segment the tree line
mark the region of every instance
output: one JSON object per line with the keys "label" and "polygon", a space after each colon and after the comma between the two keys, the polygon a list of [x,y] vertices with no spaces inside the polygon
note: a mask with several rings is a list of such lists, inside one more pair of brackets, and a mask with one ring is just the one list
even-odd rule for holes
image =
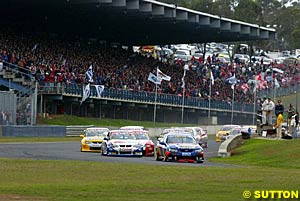
{"label": "tree line", "polygon": [[277,40],[273,41],[257,41],[255,45],[259,45],[267,50],[291,50],[300,48],[300,2],[287,5],[292,0],[280,0],[282,1],[274,0],[162,0],[163,2],[189,8],[195,10],[216,15],[249,23],[257,24],[266,27],[275,28],[277,33]]}

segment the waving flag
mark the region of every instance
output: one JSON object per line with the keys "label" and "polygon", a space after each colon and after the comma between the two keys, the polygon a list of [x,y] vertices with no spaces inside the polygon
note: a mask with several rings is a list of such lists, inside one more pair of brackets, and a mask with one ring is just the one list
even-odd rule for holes
{"label": "waving flag", "polygon": [[279,82],[278,81],[276,77],[275,79],[275,83],[274,83],[276,88],[279,88],[280,86]]}
{"label": "waving flag", "polygon": [[92,64],[88,69],[86,73],[86,77],[88,81],[89,82],[93,82],[93,73]]}
{"label": "waving flag", "polygon": [[33,52],[34,51],[37,49],[38,43],[36,43],[33,47],[31,51]]}
{"label": "waving flag", "polygon": [[210,71],[211,78],[210,76],[211,80],[211,84],[214,85],[214,77],[212,71]]}
{"label": "waving flag", "polygon": [[283,70],[276,68],[272,68],[272,70],[281,74],[285,73],[284,72]]}
{"label": "waving flag", "polygon": [[157,78],[161,79],[162,80],[170,81],[171,79],[171,77],[165,74],[158,68],[157,69]]}
{"label": "waving flag", "polygon": [[185,88],[185,78],[186,72],[186,68],[184,68],[184,73],[182,79],[182,86],[180,87]]}
{"label": "waving flag", "polygon": [[83,85],[83,92],[82,99],[80,104],[82,104],[90,95],[90,84],[88,84],[84,87]]}
{"label": "waving flag", "polygon": [[235,76],[235,73],[233,76],[227,79],[228,83],[231,84],[231,87],[234,91],[234,87],[237,82],[237,80]]}
{"label": "waving flag", "polygon": [[236,84],[237,82],[237,78],[236,80],[235,73],[232,77],[228,78],[227,79],[228,83],[231,84]]}
{"label": "waving flag", "polygon": [[148,78],[148,80],[156,84],[161,84],[161,81],[163,80],[160,79],[152,73],[150,71]]}
{"label": "waving flag", "polygon": [[97,97],[101,97],[104,89],[104,85],[95,85],[96,90],[97,94]]}

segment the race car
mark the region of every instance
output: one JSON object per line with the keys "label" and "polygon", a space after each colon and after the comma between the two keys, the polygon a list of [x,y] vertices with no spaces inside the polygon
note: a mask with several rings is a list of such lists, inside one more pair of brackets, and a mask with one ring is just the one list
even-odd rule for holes
{"label": "race car", "polygon": [[150,138],[148,134],[148,131],[144,130],[133,130],[129,132],[133,133],[135,135],[136,139],[139,143],[143,145],[143,155],[146,156],[154,156],[154,144],[152,140]]}
{"label": "race car", "polygon": [[143,145],[137,140],[135,135],[130,131],[126,130],[111,130],[108,135],[104,140],[102,143],[101,147],[102,151],[102,155],[109,156],[135,156],[142,157],[143,153]]}
{"label": "race car", "polygon": [[238,125],[223,125],[220,130],[217,131],[216,136],[216,142],[220,142],[226,140],[226,136],[228,136],[231,130],[238,127],[238,128],[242,128]]}
{"label": "race car", "polygon": [[173,127],[175,128],[170,128],[164,129],[158,138],[158,141],[162,139],[165,134],[172,132],[187,132],[191,133],[196,140],[201,146],[203,148],[208,148],[208,138],[207,131],[200,127]]}
{"label": "race car", "polygon": [[165,135],[172,132],[172,133],[183,132],[189,132],[184,130],[186,129],[183,127],[171,127],[173,128],[168,128],[164,129],[160,135],[158,136],[157,141],[161,141],[164,137]]}
{"label": "race car", "polygon": [[88,129],[84,130],[84,134],[79,136],[82,138],[81,142],[81,146],[80,151],[83,152],[100,152],[101,150],[101,145],[103,140],[107,135],[109,131],[109,129],[107,128],[97,127],[94,127],[90,128],[86,128]]}
{"label": "race car", "polygon": [[184,132],[176,132],[174,133],[169,133],[165,135],[164,136],[158,143],[156,147],[155,154],[155,158],[157,161],[162,160],[168,162],[168,161],[189,162],[195,162],[200,163],[204,162],[204,151],[202,147],[198,144],[192,134]]}
{"label": "race car", "polygon": [[202,148],[208,148],[208,139],[207,130],[202,129],[204,128],[198,127],[184,127],[188,130],[190,130],[190,128],[193,135],[197,142],[198,143],[200,144]]}
{"label": "race car", "polygon": [[146,129],[142,126],[124,126],[119,128],[121,129],[119,130],[144,130]]}

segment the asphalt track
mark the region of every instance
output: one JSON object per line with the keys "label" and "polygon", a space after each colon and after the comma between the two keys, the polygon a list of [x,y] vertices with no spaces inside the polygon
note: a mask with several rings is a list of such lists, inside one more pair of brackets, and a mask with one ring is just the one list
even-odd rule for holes
{"label": "asphalt track", "polygon": [[135,163],[146,164],[169,165],[176,165],[193,166],[197,165],[202,166],[228,166],[225,164],[218,164],[206,161],[210,158],[217,156],[217,153],[220,143],[217,143],[213,140],[209,140],[208,145],[210,146],[205,150],[205,154],[206,162],[199,164],[187,163],[169,162],[155,161],[154,157],[117,157],[103,156],[99,153],[85,152],[80,152],[80,141],[76,142],[64,142],[22,143],[0,143],[0,158],[19,158],[39,160],[64,160],[87,161],[113,162]]}

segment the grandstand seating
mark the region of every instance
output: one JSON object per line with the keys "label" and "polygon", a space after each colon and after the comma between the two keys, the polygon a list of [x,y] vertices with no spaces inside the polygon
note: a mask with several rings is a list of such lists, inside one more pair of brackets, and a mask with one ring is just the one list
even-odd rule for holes
{"label": "grandstand seating", "polygon": [[[166,64],[152,58],[147,58],[127,50],[106,45],[100,45],[91,41],[75,41],[65,40],[51,36],[40,36],[9,34],[2,31],[0,39],[0,60],[4,65],[4,71],[0,72],[0,81],[2,85],[24,92],[33,85],[32,79],[34,78],[39,81],[40,89],[42,93],[58,93],[82,95],[82,84],[86,83],[85,74],[89,66],[93,65],[94,75],[94,84],[104,84],[103,98],[116,98],[143,102],[155,102],[155,85],[147,80],[149,72],[155,73],[158,66],[163,72],[171,77],[171,81],[162,83],[158,88],[157,103],[172,105],[182,105],[182,83],[183,67],[177,64]],[[253,90],[254,84],[249,84],[249,80],[253,80],[259,76],[265,79],[271,75],[266,71],[271,67],[275,66],[285,71],[285,75],[274,74],[281,86],[289,88],[300,80],[300,74],[299,65],[278,65],[274,63],[272,66],[245,64],[229,65],[214,59],[214,63],[205,64],[198,62],[193,63],[196,67],[188,71],[185,78],[185,105],[192,107],[208,108],[210,80],[210,71],[212,71],[215,81],[212,87],[211,100],[211,108],[226,110],[231,110],[232,94],[231,86],[227,80],[234,75],[239,81],[235,87],[235,99],[234,110],[252,112],[254,97]],[[264,81],[264,85],[259,87],[269,89],[273,86],[273,81]],[[91,95],[96,97],[96,92],[92,87]]]}

